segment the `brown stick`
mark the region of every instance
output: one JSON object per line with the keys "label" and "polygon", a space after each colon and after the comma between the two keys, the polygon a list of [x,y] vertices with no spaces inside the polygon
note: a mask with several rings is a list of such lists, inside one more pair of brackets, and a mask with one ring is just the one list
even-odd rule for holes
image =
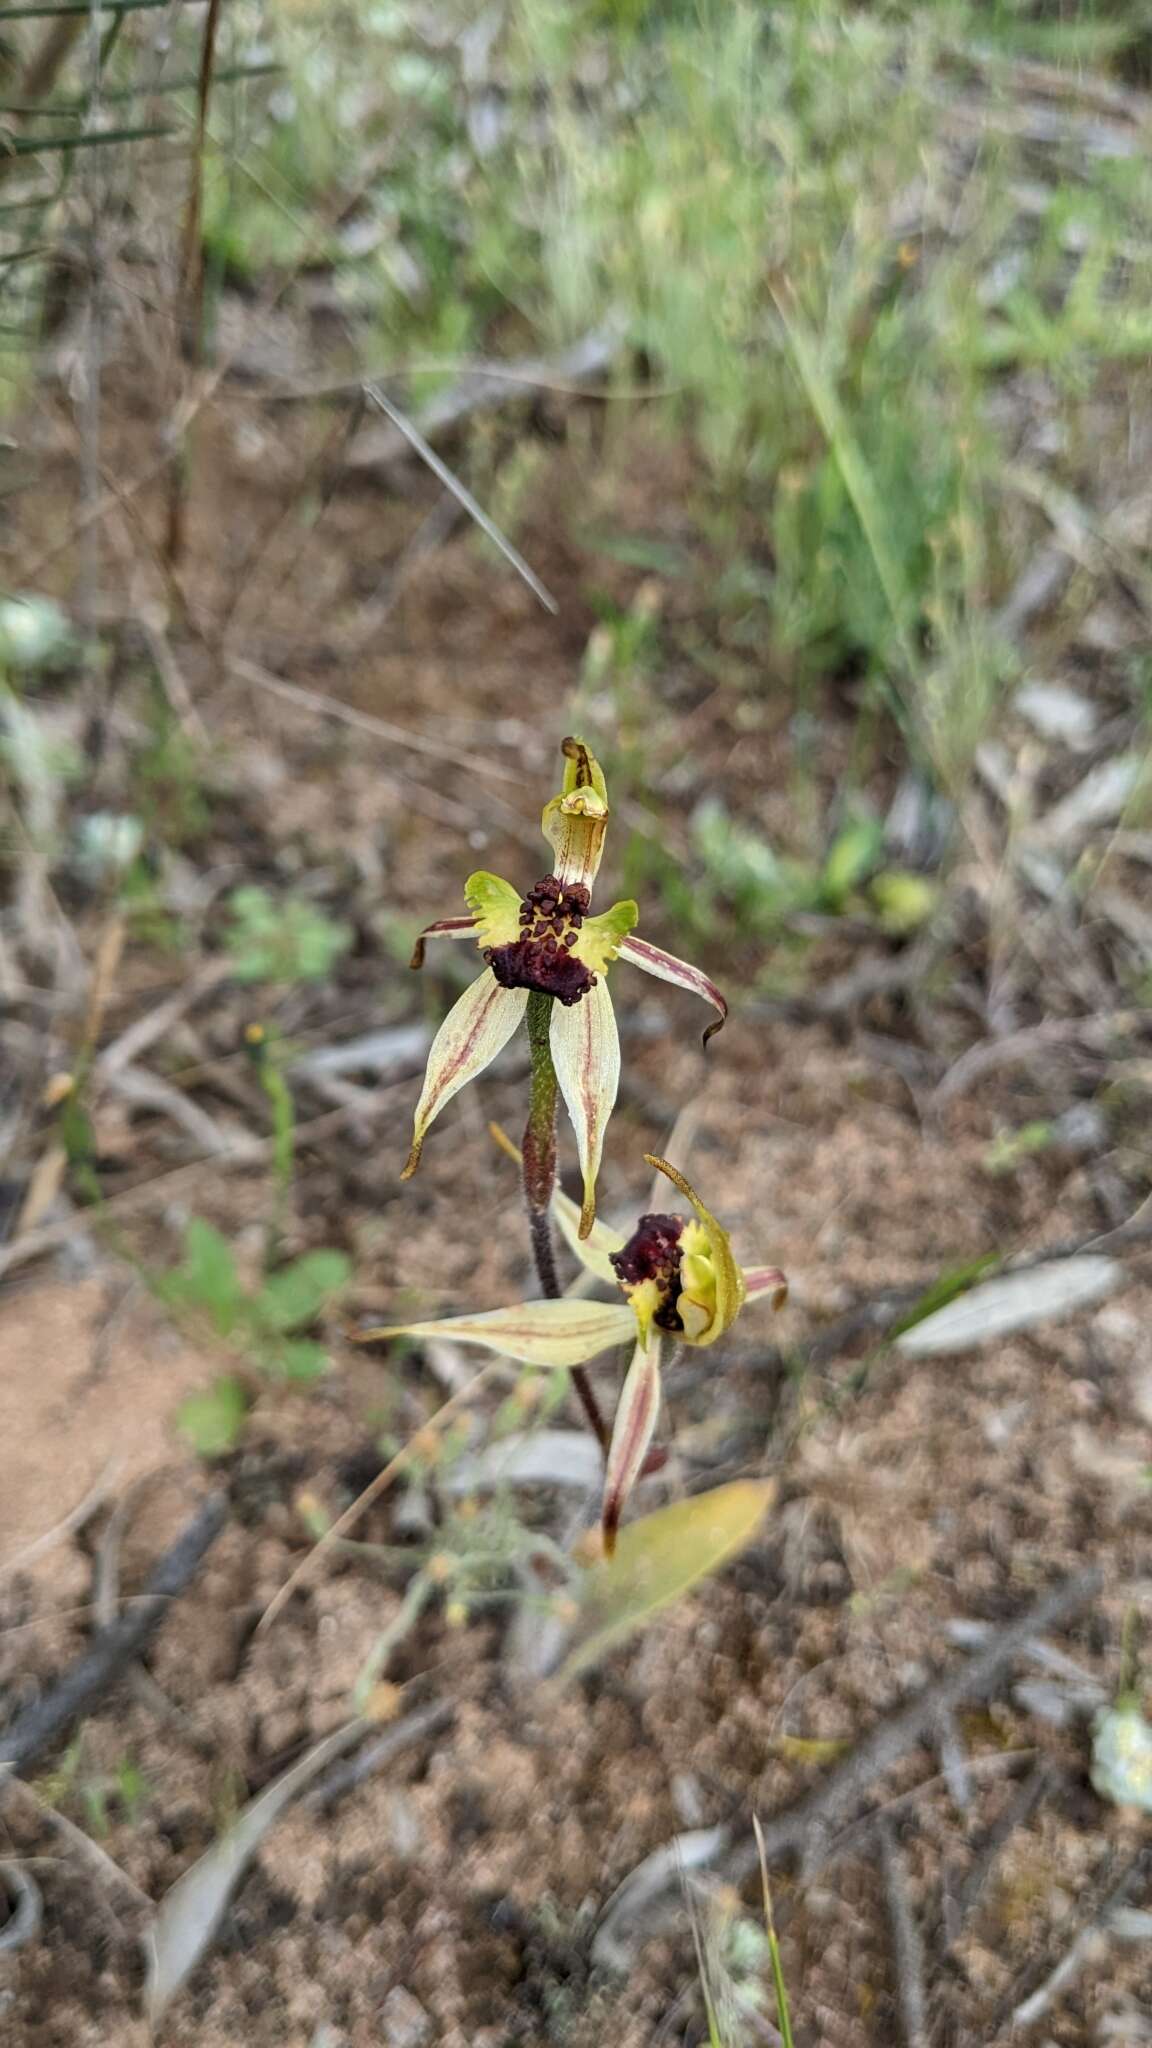
{"label": "brown stick", "polygon": [[906,1864],[889,1823],[881,1820],[876,1827],[892,1945],[901,2033],[906,2048],[927,2048],[928,2037],[923,1940],[912,1909]]}

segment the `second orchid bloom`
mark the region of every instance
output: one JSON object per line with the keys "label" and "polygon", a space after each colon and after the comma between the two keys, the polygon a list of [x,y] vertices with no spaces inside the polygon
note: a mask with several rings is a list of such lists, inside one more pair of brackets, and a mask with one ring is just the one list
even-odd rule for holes
{"label": "second orchid bloom", "polygon": [[607,1460],[603,1512],[604,1546],[611,1555],[623,1505],[642,1471],[657,1421],[661,1395],[661,1353],[666,1339],[696,1347],[710,1346],[730,1327],[745,1302],[766,1297],[779,1307],[786,1296],[786,1282],[778,1268],[738,1266],[726,1232],[675,1167],[648,1154],[646,1159],[681,1193],[693,1214],[653,1213],[642,1216],[629,1238],[599,1222],[582,1236],[580,1209],[558,1190],[551,1203],[557,1225],[587,1270],[622,1290],[624,1302],[599,1302],[570,1297],[528,1301],[504,1309],[365,1331],[365,1338],[442,1336],[487,1348],[530,1366],[571,1369],[625,1342],[634,1342],[633,1356],[618,1403]]}
{"label": "second orchid bloom", "polygon": [[606,1127],[616,1098],[620,1071],[619,1039],[606,974],[618,958],[704,998],[718,1013],[704,1039],[720,1028],[728,1012],[724,996],[700,970],[634,935],[639,913],[635,901],[621,900],[600,914],[591,914],[591,892],[601,861],[609,813],[604,772],[583,741],[571,737],[563,742],[565,765],[562,791],[545,806],[541,826],[553,852],[552,871],[523,894],[512,884],[484,870],[471,874],[464,888],[468,914],[434,922],[419,935],[412,965],[421,966],[428,938],[474,940],[487,965],[446,1016],[431,1047],[404,1178],[416,1171],[428,1128],[453,1096],[492,1062],[523,1021],[531,993],[552,997],[548,1042],[558,1082],[576,1137],[584,1187],[577,1232],[587,1240],[595,1219],[596,1186]]}

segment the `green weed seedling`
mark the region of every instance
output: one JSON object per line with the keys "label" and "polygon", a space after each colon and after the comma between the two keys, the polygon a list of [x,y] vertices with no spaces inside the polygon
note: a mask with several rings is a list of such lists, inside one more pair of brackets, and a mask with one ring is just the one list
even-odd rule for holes
{"label": "green weed seedling", "polygon": [[[183,1261],[177,1268],[151,1279],[153,1290],[168,1307],[205,1317],[219,1337],[249,1363],[275,1380],[302,1382],[314,1380],[327,1368],[326,1346],[301,1332],[309,1329],[347,1281],[351,1267],[343,1254],[334,1250],[310,1251],[249,1287],[242,1283],[231,1248],[222,1235],[202,1219],[192,1218],[186,1229]],[[203,1455],[219,1455],[239,1438],[247,1409],[247,1395],[240,1381],[227,1375],[185,1403],[180,1412],[181,1428]]]}
{"label": "green weed seedling", "polygon": [[265,888],[253,884],[234,891],[229,899],[230,925],[224,937],[237,979],[244,982],[292,983],[322,980],[352,943],[352,929],[306,901],[295,898],[278,900]]}

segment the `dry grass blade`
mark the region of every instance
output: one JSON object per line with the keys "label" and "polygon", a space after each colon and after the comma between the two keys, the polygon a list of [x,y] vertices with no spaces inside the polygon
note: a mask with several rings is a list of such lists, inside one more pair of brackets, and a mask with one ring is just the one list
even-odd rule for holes
{"label": "dry grass blade", "polygon": [[365,395],[383,412],[516,571],[547,611],[559,613],[559,605],[520,553],[495,524],[468,489],[436,453],[412,422],[374,385],[365,384]]}

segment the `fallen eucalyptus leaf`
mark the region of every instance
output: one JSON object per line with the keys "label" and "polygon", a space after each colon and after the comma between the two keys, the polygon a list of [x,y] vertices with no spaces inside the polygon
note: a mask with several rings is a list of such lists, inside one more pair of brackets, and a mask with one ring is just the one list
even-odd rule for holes
{"label": "fallen eucalyptus leaf", "polygon": [[622,1883],[607,1904],[593,1941],[592,1956],[596,1966],[619,1971],[627,1971],[633,1960],[634,1923],[654,1901],[659,1899],[671,1882],[691,1871],[710,1867],[731,1845],[732,1835],[729,1826],[722,1824],[680,1833],[660,1849],[651,1853]]}
{"label": "fallen eucalyptus leaf", "polygon": [[489,1444],[474,1454],[465,1453],[438,1475],[438,1486],[454,1495],[497,1486],[545,1484],[588,1490],[599,1487],[603,1477],[604,1457],[596,1440],[587,1431],[542,1429],[531,1433],[517,1433]]}
{"label": "fallen eucalyptus leaf", "polygon": [[907,1357],[925,1357],[962,1352],[994,1338],[1025,1329],[1050,1318],[1068,1314],[1113,1292],[1124,1281],[1124,1269],[1119,1262],[1099,1255],[1086,1254],[1022,1272],[1006,1274],[979,1285],[905,1331],[896,1341],[896,1348]]}
{"label": "fallen eucalyptus leaf", "polygon": [[1078,785],[1039,821],[1032,835],[1038,843],[1050,846],[1078,841],[1097,827],[1111,822],[1121,815],[1136,793],[1147,771],[1146,755],[1133,751],[1111,757],[1089,772]]}
{"label": "fallen eucalyptus leaf", "polygon": [[147,1957],[146,2001],[151,2022],[155,2024],[208,1949],[219,1928],[234,1891],[261,1841],[286,1807],[325,1766],[362,1735],[370,1724],[359,1717],[341,1726],[317,1743],[249,1804],[206,1853],[168,1891],[145,1938]]}
{"label": "fallen eucalyptus leaf", "polygon": [[742,1550],[754,1536],[776,1495],[774,1482],[736,1481],[707,1493],[676,1502],[624,1527],[620,1533],[614,1557],[589,1569],[580,1594],[580,1615],[559,1677],[566,1680],[600,1659],[608,1650]]}

